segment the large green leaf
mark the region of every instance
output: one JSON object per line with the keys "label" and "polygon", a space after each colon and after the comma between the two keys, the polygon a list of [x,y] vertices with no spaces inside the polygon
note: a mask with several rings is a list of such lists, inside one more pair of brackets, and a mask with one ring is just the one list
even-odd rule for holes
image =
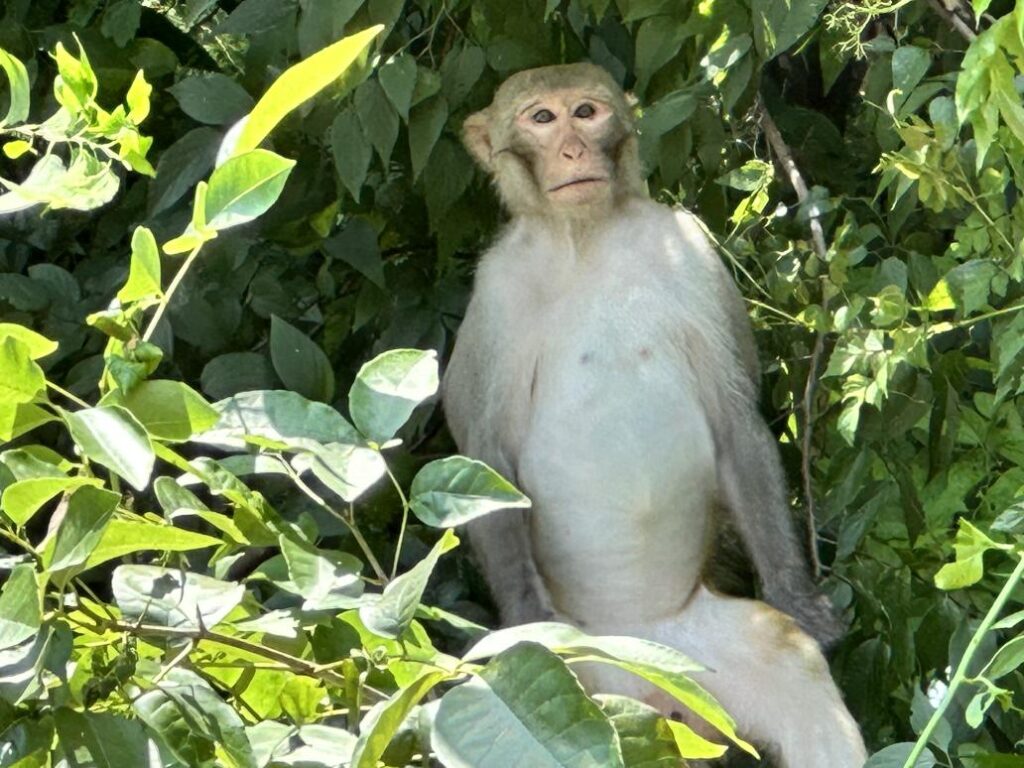
{"label": "large green leaf", "polygon": [[125,395],[117,391],[103,401],[103,405],[112,404],[123,406],[137,419],[153,438],[170,441],[184,441],[211,428],[218,420],[220,413],[197,392],[180,381],[154,379],[142,382]]}
{"label": "large green leaf", "polygon": [[357,445],[363,441],[350,424],[333,408],[325,404],[313,402],[294,392],[269,390],[243,393],[218,402],[214,406],[221,414],[217,425],[192,439],[196,442],[213,444],[242,449],[247,443],[273,448],[299,450],[314,450],[327,443],[340,442]]}
{"label": "large green leaf", "polygon": [[27,349],[29,357],[35,361],[51,354],[58,350],[58,343],[24,326],[13,323],[0,323],[0,340],[12,338],[24,344]]}
{"label": "large green leaf", "polygon": [[336,43],[327,47],[288,69],[273,83],[246,119],[244,126],[231,152],[231,156],[238,156],[256,148],[286,115],[312,97],[340,76],[357,60],[384,27],[378,25],[347,37]]}
{"label": "large green leaf", "polygon": [[140,226],[136,228],[132,238],[130,267],[128,280],[118,293],[117,298],[123,304],[144,299],[158,298],[161,294],[161,269],[159,252],[155,237],[149,229]]}
{"label": "large green leaf", "polygon": [[352,768],[375,768],[395,734],[415,705],[441,682],[450,677],[447,672],[432,670],[423,673],[411,683],[402,688],[382,705],[371,712],[361,725],[361,733],[352,755],[351,762]]}
{"label": "large green leaf", "polygon": [[104,562],[137,552],[149,550],[164,552],[181,552],[222,545],[219,539],[200,533],[179,528],[169,525],[134,519],[114,519],[106,526],[99,541],[89,556],[85,568],[91,568]]}
{"label": "large green leaf", "polygon": [[5,650],[13,647],[34,636],[40,629],[42,617],[42,592],[35,569],[32,565],[23,564],[14,568],[9,575],[0,592],[0,650]]}
{"label": "large green leaf", "polygon": [[176,757],[186,765],[202,765],[212,761],[214,743],[224,750],[232,768],[258,768],[242,719],[203,678],[194,672],[178,667],[170,670],[160,686],[145,693],[133,700],[132,707],[136,714]]}
{"label": "large green leaf", "polygon": [[[626,768],[683,768],[679,749],[668,723],[656,709],[628,697],[613,695],[600,695],[595,697],[618,734]],[[726,750],[723,746],[717,754],[709,756],[719,756]]]}
{"label": "large green leaf", "polygon": [[276,202],[282,191],[295,162],[267,150],[256,149],[244,154],[234,156],[214,171],[210,178],[205,203],[205,219],[207,226],[214,230],[222,230],[250,222],[263,214]]}
{"label": "large green leaf", "polygon": [[149,481],[155,460],[155,454],[146,431],[129,411],[119,406],[99,406],[74,412],[64,412],[63,416],[73,438],[85,457],[106,467],[121,477],[138,490],[145,488]]}
{"label": "large green leaf", "polygon": [[438,367],[435,352],[409,349],[399,349],[385,352],[362,366],[349,393],[350,414],[357,428],[369,439],[381,444],[392,438],[409,417],[416,406],[436,392],[438,385]]}
{"label": "large green leaf", "polygon": [[30,86],[28,74],[24,64],[19,60],[0,48],[0,66],[5,72],[9,83],[8,110],[0,122],[0,128],[12,124],[21,123],[28,117],[30,104]]}
{"label": "large green leaf", "polygon": [[45,390],[46,384],[45,376],[41,368],[33,361],[30,347],[11,334],[0,338],[0,395],[7,404],[29,403]]}
{"label": "large green leaf", "polygon": [[303,333],[276,315],[271,316],[270,346],[271,358],[276,372],[287,388],[296,392],[311,400],[327,402],[333,400],[335,384],[333,369],[327,357],[317,344]]}
{"label": "large green leaf", "polygon": [[82,713],[63,707],[55,711],[55,721],[59,746],[64,755],[68,765],[84,768],[144,768],[155,765],[148,754],[151,744],[140,721],[107,712],[86,711]]}
{"label": "large green leaf", "polygon": [[321,550],[309,544],[282,536],[280,540],[281,551],[287,564],[291,584],[285,587],[303,597],[303,607],[308,610],[345,609],[356,607],[363,590],[363,583],[360,578],[362,563],[354,556],[344,552]]}
{"label": "large green leaf", "polygon": [[463,657],[467,660],[477,660],[501,653],[521,642],[534,642],[579,661],[586,660],[612,664],[642,677],[671,695],[743,749],[755,755],[754,749],[737,735],[734,720],[708,692],[692,679],[692,674],[704,670],[701,666],[679,651],[666,645],[636,637],[622,636],[591,636],[567,624],[540,622],[499,630],[478,641]]}
{"label": "large green leaf", "polygon": [[184,112],[198,122],[215,125],[226,125],[234,122],[246,115],[253,107],[254,101],[247,91],[234,79],[222,73],[203,73],[182,79],[168,89],[178,102]]}
{"label": "large green leaf", "polygon": [[8,517],[17,525],[24,525],[38,512],[41,507],[60,493],[73,490],[86,485],[101,486],[101,480],[85,476],[58,476],[56,477],[35,477],[19,480],[6,487],[0,496],[0,506]]}
{"label": "large green leaf", "polygon": [[211,628],[227,616],[243,597],[245,589],[242,585],[176,569],[145,565],[122,565],[115,569],[112,579],[112,590],[117,604],[126,620],[197,630],[200,626]]}
{"label": "large green leaf", "polygon": [[311,471],[317,479],[347,502],[354,502],[375,484],[387,472],[387,465],[380,452],[368,447],[346,443],[330,443],[313,449],[308,453],[299,454],[292,460],[292,466],[300,473]]}
{"label": "large green leaf", "polygon": [[86,486],[78,489],[71,495],[67,503],[67,509],[51,545],[47,545],[43,553],[44,564],[51,573],[60,573],[80,570],[98,544],[120,501],[120,495],[99,487]]}
{"label": "large green leaf", "polygon": [[464,524],[476,518],[494,511],[507,508],[525,508],[531,505],[530,500],[496,472],[482,462],[459,455],[429,462],[415,476],[410,489],[410,508],[420,520],[429,525],[448,528]]}
{"label": "large green leaf", "polygon": [[397,638],[410,626],[422,599],[427,583],[440,556],[458,546],[459,540],[453,531],[447,529],[425,558],[406,573],[396,578],[387,585],[379,601],[359,608],[359,615],[366,627],[378,635],[392,639]]}
{"label": "large green leaf", "polygon": [[586,696],[579,682],[558,656],[540,645],[524,642],[499,654],[473,679],[448,691],[443,697],[434,722],[431,743],[438,757],[447,768],[595,768],[624,768],[622,752],[615,730],[598,705]]}
{"label": "large green leaf", "polygon": [[768,59],[786,51],[814,26],[815,22],[829,0],[753,0],[751,8],[754,24],[756,46],[759,53],[763,58]]}

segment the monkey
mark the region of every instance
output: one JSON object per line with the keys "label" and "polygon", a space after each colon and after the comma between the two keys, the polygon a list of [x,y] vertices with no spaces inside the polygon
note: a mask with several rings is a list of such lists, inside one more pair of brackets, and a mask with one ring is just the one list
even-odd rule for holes
{"label": "monkey", "polygon": [[[468,523],[468,536],[505,626],[556,619],[599,634],[632,635],[678,648],[707,669],[693,676],[736,718],[742,735],[768,749],[784,768],[860,768],[866,757],[859,730],[845,706],[814,636],[827,643],[837,637],[837,623],[826,598],[816,590],[795,533],[777,446],[758,409],[759,368],[753,335],[741,296],[694,215],[653,202],[642,175],[632,107],[614,78],[595,64],[579,63],[530,69],[510,76],[497,90],[490,106],[464,120],[465,147],[493,180],[510,221],[477,265],[473,291],[443,378],[442,397],[449,428],[460,452],[484,461],[515,483],[533,500],[531,510],[502,510]],[[745,543],[760,578],[763,601],[720,595],[701,578],[722,509]],[[670,715],[678,707],[657,689],[616,669],[595,665],[577,670],[588,691],[633,695]]]}

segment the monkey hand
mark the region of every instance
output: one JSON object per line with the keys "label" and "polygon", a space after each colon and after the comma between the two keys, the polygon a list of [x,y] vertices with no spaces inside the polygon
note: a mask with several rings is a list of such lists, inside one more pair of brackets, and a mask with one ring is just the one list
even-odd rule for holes
{"label": "monkey hand", "polygon": [[793,594],[793,593],[766,595],[766,602],[791,616],[803,631],[816,640],[825,652],[832,650],[844,636],[847,626],[837,614],[827,595],[817,591],[810,593]]}

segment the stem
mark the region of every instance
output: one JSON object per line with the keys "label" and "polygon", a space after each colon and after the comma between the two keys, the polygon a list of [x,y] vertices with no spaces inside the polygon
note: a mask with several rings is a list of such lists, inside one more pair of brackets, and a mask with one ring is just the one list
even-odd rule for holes
{"label": "stem", "polygon": [[249,641],[241,638],[210,631],[203,628],[196,629],[132,623],[120,621],[105,621],[95,626],[82,624],[98,634],[108,631],[122,632],[134,636],[143,636],[189,639],[196,642],[205,640],[248,652],[279,663],[298,674],[319,679],[334,686],[344,687],[345,683],[344,678],[329,671],[320,669],[317,664],[273,648]]}
{"label": "stem", "polygon": [[999,309],[970,318],[965,319],[951,324],[955,328],[961,328],[970,327],[971,325],[1003,315],[1012,313],[1024,309],[1024,304],[1018,304],[1010,307]]}
{"label": "stem", "polygon": [[912,768],[926,747],[931,736],[967,675],[967,671],[984,637],[1000,614],[1014,588],[1024,575],[1024,555],[1022,555],[1016,567],[1005,583],[977,630],[972,637],[950,682],[944,697],[924,728],[902,768]]}
{"label": "stem", "polygon": [[82,408],[91,408],[88,402],[87,402],[70,392],[62,388],[56,384],[48,380],[46,382],[47,386],[51,389]]}
{"label": "stem", "polygon": [[161,298],[156,310],[143,335],[142,341],[149,342],[171,299],[202,248],[202,243],[191,251],[175,275],[167,290]]}
{"label": "stem", "polygon": [[[822,568],[818,551],[816,517],[811,475],[811,454],[814,418],[813,403],[817,381],[817,374],[824,347],[826,331],[816,333],[803,394],[803,427],[801,437],[801,470],[806,510],[808,546],[813,575],[817,579],[821,574]],[[768,142],[789,180],[801,204],[805,202],[809,195],[807,186],[777,126],[762,103],[761,110],[761,124]],[[815,252],[822,261],[827,261],[827,246],[822,225],[816,210],[808,210],[810,231]],[[827,315],[829,299],[823,287],[820,305],[823,313]]]}
{"label": "stem", "polygon": [[309,498],[329,514],[343,522],[358,544],[367,560],[383,584],[386,584],[389,580],[383,569],[362,534],[354,520],[354,516],[351,511],[351,507],[348,515],[341,514],[328,504],[311,488],[302,480],[298,473],[293,470],[287,462],[282,462],[288,474],[299,489]]}
{"label": "stem", "polygon": [[401,500],[403,510],[401,527],[395,550],[391,575],[391,579],[395,578],[397,574],[399,563],[399,559],[402,548],[407,527],[410,505],[400,485],[389,468],[386,471]]}

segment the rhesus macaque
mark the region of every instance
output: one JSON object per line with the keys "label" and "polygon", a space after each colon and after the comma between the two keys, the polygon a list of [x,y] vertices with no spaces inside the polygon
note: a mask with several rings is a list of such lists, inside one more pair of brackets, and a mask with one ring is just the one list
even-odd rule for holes
{"label": "rhesus macaque", "polygon": [[[650,201],[642,178],[631,111],[623,92],[606,72],[591,64],[575,64],[524,71],[506,80],[488,108],[466,119],[464,142],[491,176],[513,220],[480,261],[472,297],[445,376],[443,394],[449,425],[461,452],[485,461],[518,484],[533,500],[532,511],[501,511],[469,524],[469,535],[506,625],[556,618],[596,634],[630,634],[674,646],[708,668],[695,677],[737,718],[742,734],[768,748],[786,768],[860,768],[866,756],[857,727],[844,705],[813,635],[826,642],[836,638],[836,623],[827,601],[813,585],[792,524],[777,447],[757,408],[758,370],[754,342],[741,297],[693,216]],[[739,532],[760,576],[765,602],[721,596],[701,582],[719,509]],[[681,708],[652,686],[612,668],[579,669],[589,690],[634,695],[668,713]]]}

